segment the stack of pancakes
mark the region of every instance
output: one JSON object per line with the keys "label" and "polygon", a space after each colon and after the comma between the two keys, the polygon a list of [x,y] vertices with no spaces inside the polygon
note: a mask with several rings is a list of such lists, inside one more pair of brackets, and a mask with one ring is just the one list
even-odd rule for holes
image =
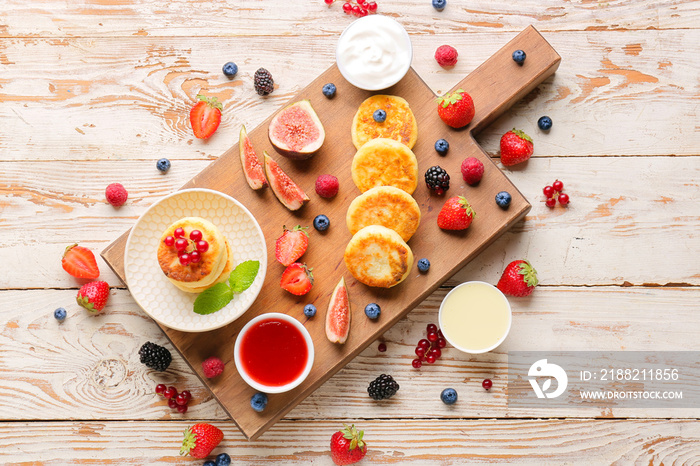
{"label": "stack of pancakes", "polygon": [[[216,284],[227,280],[233,267],[233,261],[232,250],[227,240],[216,226],[207,220],[199,217],[186,217],[175,222],[166,229],[161,238],[157,252],[157,256],[160,267],[170,282],[183,291],[191,293],[199,293]],[[174,231],[178,228],[182,228],[185,232],[184,238],[189,238],[190,233],[194,230],[199,230],[202,234],[202,240],[207,241],[210,246],[206,252],[201,253],[201,260],[197,263],[181,265],[176,247],[165,245],[164,240],[167,236],[174,236]],[[188,251],[192,250],[195,245],[188,246]]]}
{"label": "stack of pancakes", "polygon": [[[357,150],[352,162],[352,179],[363,194],[353,200],[348,210],[346,220],[350,232],[354,235],[345,249],[344,260],[347,268],[357,280],[369,286],[388,288],[401,283],[409,274],[414,258],[411,249],[406,243],[416,231],[420,223],[421,213],[418,205],[412,195],[418,184],[418,167],[415,155],[411,149],[417,140],[417,127],[415,118],[406,101],[400,97],[384,95],[376,95],[364,100],[353,120],[352,138]],[[386,122],[377,122],[371,117],[377,108],[387,111]]]}

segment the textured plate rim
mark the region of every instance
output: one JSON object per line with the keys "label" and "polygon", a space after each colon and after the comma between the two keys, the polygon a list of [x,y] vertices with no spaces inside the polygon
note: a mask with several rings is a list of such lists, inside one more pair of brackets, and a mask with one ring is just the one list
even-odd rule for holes
{"label": "textured plate rim", "polygon": [[144,307],[138,297],[131,290],[129,286],[129,253],[132,238],[139,225],[148,214],[159,205],[163,202],[173,197],[187,193],[202,192],[215,195],[223,198],[234,203],[246,213],[252,220],[256,230],[262,240],[263,246],[263,256],[260,261],[263,274],[263,285],[267,270],[267,246],[263,232],[257,220],[249,210],[240,202],[234,198],[226,194],[216,190],[205,188],[192,188],[177,191],[162,197],[155,202],[150,206],[141,214],[132,227],[128,236],[125,247],[124,260],[124,272],[127,287],[132,297],[143,311],[156,322],[171,329],[188,333],[199,333],[206,332],[218,329],[230,324],[247,312],[257,299],[262,289],[262,285],[256,290],[250,305],[239,314],[234,317],[230,320],[218,325],[196,330],[183,328],[172,325],[156,317]]}

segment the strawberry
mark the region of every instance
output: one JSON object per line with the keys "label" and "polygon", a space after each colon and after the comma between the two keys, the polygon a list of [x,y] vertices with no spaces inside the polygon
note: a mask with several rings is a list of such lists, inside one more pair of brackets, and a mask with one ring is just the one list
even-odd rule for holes
{"label": "strawberry", "polygon": [[303,295],[309,292],[313,284],[313,278],[312,269],[310,269],[304,264],[296,262],[286,268],[282,275],[280,286],[291,293],[298,296]]}
{"label": "strawberry", "polygon": [[501,162],[504,166],[511,166],[525,161],[529,159],[533,153],[533,140],[521,130],[514,129],[504,134],[500,140]]}
{"label": "strawberry", "polygon": [[76,299],[78,304],[86,309],[91,313],[96,314],[103,310],[109,296],[109,285],[103,281],[93,281],[82,286],[78,291]]}
{"label": "strawberry", "polygon": [[344,428],[332,435],[330,445],[331,455],[335,464],[339,466],[351,464],[358,462],[366,455],[367,446],[363,439],[363,431],[358,431],[353,424],[349,427],[343,423]]}
{"label": "strawberry", "polygon": [[206,458],[216,446],[220,443],[224,436],[222,431],[216,427],[206,423],[198,423],[187,429],[184,433],[184,438],[180,451],[180,455],[187,455],[199,459]]}
{"label": "strawberry", "polygon": [[438,114],[443,121],[448,125],[454,128],[460,128],[469,124],[472,120],[475,114],[475,110],[473,101],[470,95],[462,89],[457,90],[438,99]]}
{"label": "strawberry", "polygon": [[469,227],[472,221],[475,216],[475,212],[464,196],[455,196],[447,200],[439,213],[437,221],[439,228],[447,230],[463,230]]}
{"label": "strawberry", "polygon": [[307,249],[309,240],[307,232],[305,230],[309,227],[302,227],[298,225],[291,230],[288,230],[285,225],[283,228],[283,234],[276,240],[275,251],[276,258],[283,266],[289,266],[302,256]]}
{"label": "strawberry", "polygon": [[100,274],[98,266],[94,255],[89,249],[74,244],[67,247],[62,258],[62,268],[71,275],[78,278],[97,279]]}
{"label": "strawberry", "polygon": [[214,97],[210,98],[203,95],[196,95],[200,101],[190,110],[190,121],[194,134],[197,138],[204,139],[208,138],[215,132],[219,125],[221,120],[221,112],[223,109],[222,104]]}
{"label": "strawberry", "polygon": [[522,297],[530,295],[538,283],[536,271],[527,260],[515,260],[506,266],[502,276],[498,282],[497,288],[507,295],[518,297]]}

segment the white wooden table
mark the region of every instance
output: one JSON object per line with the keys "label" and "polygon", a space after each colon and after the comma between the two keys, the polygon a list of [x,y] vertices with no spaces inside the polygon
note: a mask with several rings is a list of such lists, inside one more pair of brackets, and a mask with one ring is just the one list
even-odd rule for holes
{"label": "white wooden table", "polygon": [[[556,1],[450,0],[444,12],[436,12],[428,0],[381,0],[378,10],[404,23],[414,44],[414,68],[438,94],[451,87],[526,26],[533,23],[563,57],[559,71],[478,137],[481,144],[497,159],[499,135],[516,126],[535,137],[535,155],[525,167],[502,168],[534,205],[528,216],[384,335],[387,353],[372,345],[256,442],[247,442],[178,354],[164,376],[149,372],[139,363],[137,350],[147,339],[167,346],[167,340],[101,260],[102,277],[114,287],[104,316],[91,317],[74,303],[78,282],[59,267],[64,246],[77,242],[98,252],[129,227],[154,200],[180,187],[236,141],[241,123],[251,129],[333,62],[336,38],[351,19],[320,1],[4,0],[0,8],[0,248],[0,463],[41,465],[88,464],[199,464],[177,455],[184,427],[204,419],[224,429],[225,439],[216,452],[227,451],[237,464],[332,464],[328,451],[329,437],[346,421],[363,427],[370,450],[363,464],[463,464],[473,462],[502,462],[522,464],[688,464],[700,462],[700,406],[681,410],[559,410],[547,418],[508,408],[505,390],[508,350],[700,350],[700,266],[700,170],[699,81],[700,1]],[[415,345],[450,287],[469,278],[496,283],[505,263],[526,256],[537,268],[542,284],[529,299],[513,299],[514,325],[508,340],[492,354],[469,358],[451,348],[435,365],[416,371],[410,365]],[[200,89],[219,97],[225,107],[221,127],[208,142],[193,138],[187,113]],[[194,401],[186,415],[174,414],[153,391],[156,380],[192,390]],[[366,396],[367,383],[383,371],[401,382],[399,396],[379,405]],[[540,189],[558,177],[572,199],[569,208],[547,209]],[[269,98],[261,99],[252,91],[252,75],[259,66],[270,70],[279,86]],[[116,210],[103,201],[106,184],[121,181],[130,192],[127,205]],[[442,70],[431,56],[442,43],[457,47],[460,61],[452,71]],[[438,397],[448,385],[459,390],[459,403],[451,410]],[[241,67],[237,80],[224,78],[220,66],[232,59]],[[555,123],[549,135],[538,131],[535,121],[546,113]],[[165,176],[155,169],[156,159],[166,156],[173,166]],[[59,305],[68,309],[68,319],[59,325],[51,314]],[[486,376],[495,382],[489,393],[479,386]]]}

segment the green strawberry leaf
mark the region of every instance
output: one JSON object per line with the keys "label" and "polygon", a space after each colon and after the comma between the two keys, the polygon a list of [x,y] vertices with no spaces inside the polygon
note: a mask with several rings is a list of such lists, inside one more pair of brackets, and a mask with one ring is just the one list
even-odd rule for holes
{"label": "green strawberry leaf", "polygon": [[538,284],[537,272],[531,265],[529,262],[526,261],[520,264],[519,263],[519,268],[518,273],[523,276],[523,279],[528,286],[531,287],[537,286]]}
{"label": "green strawberry leaf", "polygon": [[199,294],[194,303],[194,312],[201,315],[205,315],[213,313],[225,307],[233,298],[233,292],[227,283],[223,282],[215,285]]}
{"label": "green strawberry leaf", "polygon": [[259,261],[250,260],[240,263],[231,273],[229,279],[229,283],[233,293],[241,293],[250,287],[254,281],[258,273],[260,264]]}

